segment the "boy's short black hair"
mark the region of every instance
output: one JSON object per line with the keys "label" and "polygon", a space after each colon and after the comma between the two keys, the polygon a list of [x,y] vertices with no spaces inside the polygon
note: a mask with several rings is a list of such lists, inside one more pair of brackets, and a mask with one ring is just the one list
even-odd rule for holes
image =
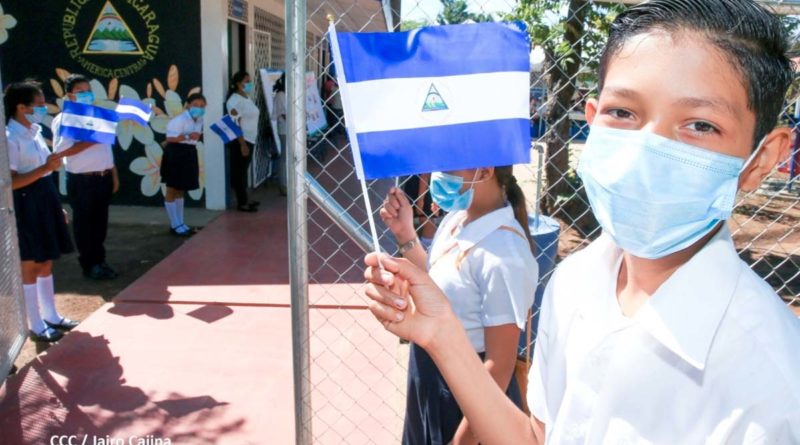
{"label": "boy's short black hair", "polygon": [[187,98],[186,103],[188,104],[196,100],[203,100],[203,102],[207,104],[207,100],[206,100],[205,96],[200,93],[194,93]]}
{"label": "boy's short black hair", "polygon": [[70,74],[65,80],[65,90],[69,93],[73,93],[74,88],[79,84],[84,83],[90,84],[90,80],[86,76],[79,74]]}
{"label": "boy's short black hair", "polygon": [[747,91],[749,107],[757,115],[753,147],[775,127],[783,107],[786,93],[794,77],[793,64],[787,56],[789,43],[781,22],[778,18],[752,0],[652,0],[633,7],[620,14],[612,24],[608,42],[600,61],[599,86],[602,90],[609,63],[631,37],[656,30],[672,33],[684,31],[693,31],[705,35],[709,42],[727,56],[732,66],[741,73]]}

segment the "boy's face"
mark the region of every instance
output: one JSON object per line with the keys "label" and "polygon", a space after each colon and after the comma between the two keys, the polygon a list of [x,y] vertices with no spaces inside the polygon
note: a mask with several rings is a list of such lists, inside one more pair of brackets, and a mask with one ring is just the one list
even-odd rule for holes
{"label": "boy's face", "polygon": [[[644,130],[658,135],[712,151],[745,159],[752,154],[756,120],[754,112],[748,108],[747,92],[742,75],[733,68],[725,55],[714,47],[701,35],[689,32],[674,37],[664,32],[651,32],[630,38],[616,56],[610,60],[602,93],[598,99],[591,99],[587,102],[586,115],[590,125],[632,130]],[[760,153],[740,177],[740,187],[746,190],[754,190],[789,149],[790,131],[782,127],[769,134]]]}

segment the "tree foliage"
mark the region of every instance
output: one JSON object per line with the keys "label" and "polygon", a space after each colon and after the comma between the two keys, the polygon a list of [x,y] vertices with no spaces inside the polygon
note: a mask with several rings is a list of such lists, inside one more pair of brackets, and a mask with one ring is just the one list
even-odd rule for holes
{"label": "tree foliage", "polygon": [[440,25],[449,24],[457,24],[469,21],[476,22],[486,22],[495,21],[491,14],[487,13],[474,13],[469,11],[467,0],[441,0],[443,7],[442,12],[438,14],[437,21]]}

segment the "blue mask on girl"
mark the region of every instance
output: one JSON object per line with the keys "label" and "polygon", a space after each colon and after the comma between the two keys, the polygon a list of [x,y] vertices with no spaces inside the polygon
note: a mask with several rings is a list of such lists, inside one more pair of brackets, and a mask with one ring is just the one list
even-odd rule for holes
{"label": "blue mask on girl", "polygon": [[[440,208],[446,212],[451,212],[468,209],[473,199],[474,191],[472,187],[463,193],[460,192],[464,184],[476,184],[475,180],[467,182],[461,177],[440,172],[434,172],[431,176],[430,190],[432,199]],[[477,176],[477,170],[475,175]]]}
{"label": "blue mask on girl", "polygon": [[254,90],[254,86],[253,82],[248,82],[244,84],[243,89],[245,93],[249,94],[253,92]]}
{"label": "blue mask on girl", "polygon": [[194,119],[198,119],[204,116],[205,111],[204,108],[200,107],[190,107],[189,110],[190,116]]}
{"label": "blue mask on girl", "polygon": [[620,248],[640,258],[654,259],[661,258],[691,246],[709,233],[720,223],[731,216],[735,203],[739,177],[747,163],[742,159],[686,144],[643,131],[623,130],[593,126],[578,168],[578,173],[583,181],[593,212],[604,232],[611,236]]}

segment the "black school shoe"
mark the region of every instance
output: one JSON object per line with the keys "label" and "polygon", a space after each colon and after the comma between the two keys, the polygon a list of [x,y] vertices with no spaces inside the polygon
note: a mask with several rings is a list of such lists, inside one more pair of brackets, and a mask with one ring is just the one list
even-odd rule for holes
{"label": "black school shoe", "polygon": [[107,270],[100,265],[96,265],[87,270],[84,271],[84,276],[90,279],[95,280],[101,281],[114,279],[117,275],[116,272]]}
{"label": "black school shoe", "polygon": [[51,328],[66,331],[70,331],[78,326],[79,322],[69,319],[63,316],[58,323],[52,323],[44,319],[45,324]]}
{"label": "black school shoe", "polygon": [[176,228],[170,228],[170,233],[175,236],[182,237],[190,237],[195,233],[191,230],[182,231],[184,230],[178,230],[182,228],[180,226]]}
{"label": "black school shoe", "polygon": [[36,342],[43,343],[53,343],[63,338],[63,333],[53,328],[48,326],[44,330],[37,334],[32,331],[29,331],[29,335],[30,339]]}
{"label": "black school shoe", "polygon": [[100,264],[100,267],[104,269],[107,274],[113,276],[113,278],[117,278],[120,274],[107,263],[105,262],[104,262]]}

